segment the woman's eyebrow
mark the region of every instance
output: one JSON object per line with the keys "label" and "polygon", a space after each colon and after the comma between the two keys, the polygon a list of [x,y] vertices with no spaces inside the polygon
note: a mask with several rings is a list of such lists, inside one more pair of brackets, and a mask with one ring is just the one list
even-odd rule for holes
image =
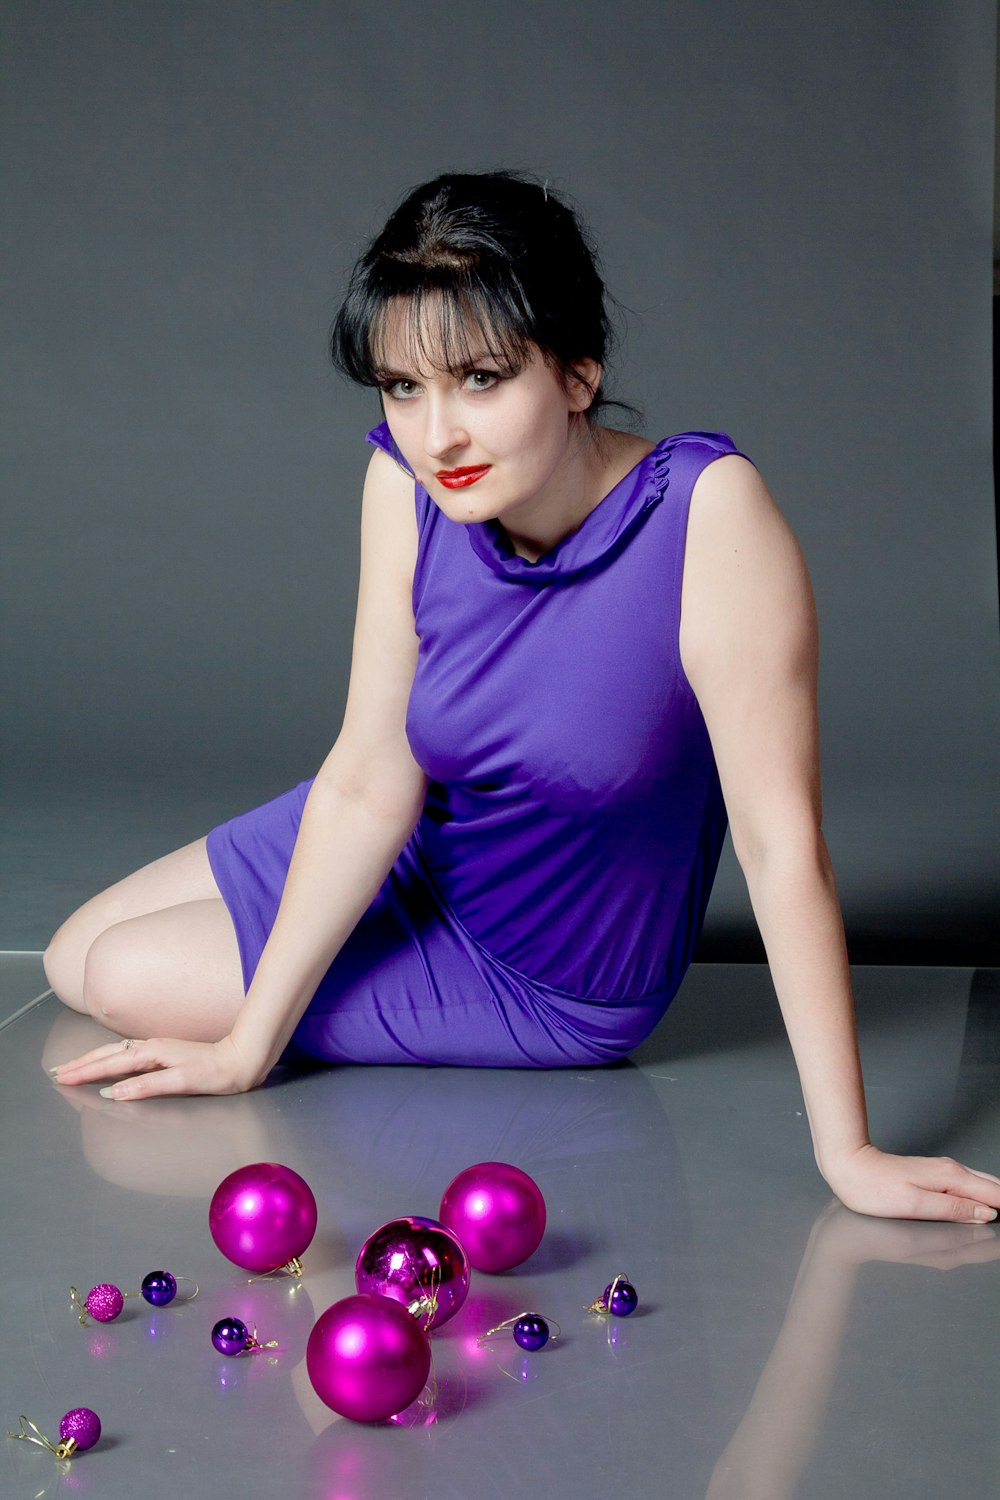
{"label": "woman's eyebrow", "polygon": [[[430,371],[431,375],[437,374],[464,375],[491,365],[503,369],[503,361],[488,350],[484,348],[452,364]],[[385,368],[379,371],[378,377],[379,383],[392,383],[402,380],[414,381],[418,383],[427,378],[426,374]]]}

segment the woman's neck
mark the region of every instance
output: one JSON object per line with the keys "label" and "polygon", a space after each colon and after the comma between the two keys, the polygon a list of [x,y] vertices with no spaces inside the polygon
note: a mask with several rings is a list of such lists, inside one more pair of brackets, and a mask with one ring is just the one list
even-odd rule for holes
{"label": "woman's neck", "polygon": [[568,462],[560,492],[550,500],[545,518],[536,517],[529,528],[513,530],[506,524],[503,528],[516,555],[533,564],[577,530],[586,518],[621,481],[656,445],[644,437],[613,429],[597,427],[584,435],[576,452]]}

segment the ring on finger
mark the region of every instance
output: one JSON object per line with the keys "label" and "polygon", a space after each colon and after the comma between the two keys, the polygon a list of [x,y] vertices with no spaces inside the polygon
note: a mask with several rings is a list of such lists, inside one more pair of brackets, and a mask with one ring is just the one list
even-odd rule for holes
{"label": "ring on finger", "polygon": [[122,1049],[125,1051],[130,1051],[135,1047],[136,1043],[134,1039],[125,1039],[122,1043]]}

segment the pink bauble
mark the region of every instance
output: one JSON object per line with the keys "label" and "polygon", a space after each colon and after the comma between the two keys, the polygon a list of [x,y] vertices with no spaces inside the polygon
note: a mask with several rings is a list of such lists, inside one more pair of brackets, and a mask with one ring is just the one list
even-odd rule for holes
{"label": "pink bauble", "polygon": [[440,1221],[455,1234],[465,1249],[472,1267],[485,1272],[505,1271],[523,1262],[538,1248],[545,1230],[546,1212],[543,1196],[532,1178],[515,1166],[498,1162],[485,1162],[470,1167],[459,1173],[445,1191],[440,1208]]}
{"label": "pink bauble", "polygon": [[436,1220],[411,1215],[391,1221],[373,1232],[362,1247],[356,1262],[355,1278],[358,1291],[388,1296],[405,1306],[418,1320],[425,1331],[442,1326],[459,1311],[469,1293],[470,1263],[465,1250],[456,1235]]}
{"label": "pink bauble", "polygon": [[290,1168],[276,1163],[256,1163],[236,1170],[224,1179],[214,1193],[209,1210],[209,1225],[213,1240],[222,1253],[238,1266],[256,1273],[262,1273],[277,1269],[303,1253],[312,1240],[317,1225],[317,1207],[313,1193],[303,1178]]}
{"label": "pink bauble", "polygon": [[376,1421],[399,1413],[420,1395],[430,1371],[430,1345],[418,1322],[399,1302],[370,1292],[346,1297],[331,1306],[318,1319],[308,1340],[306,1355],[309,1378],[321,1400],[339,1414],[357,1421]]}
{"label": "pink bauble", "polygon": [[93,1319],[103,1323],[114,1321],[120,1314],[124,1306],[124,1296],[118,1287],[111,1283],[99,1283],[90,1289],[84,1304],[87,1312]]}
{"label": "pink bauble", "polygon": [[82,1452],[89,1450],[99,1441],[102,1429],[99,1417],[93,1410],[80,1406],[69,1411],[61,1418],[59,1426],[60,1442],[75,1442],[77,1451]]}

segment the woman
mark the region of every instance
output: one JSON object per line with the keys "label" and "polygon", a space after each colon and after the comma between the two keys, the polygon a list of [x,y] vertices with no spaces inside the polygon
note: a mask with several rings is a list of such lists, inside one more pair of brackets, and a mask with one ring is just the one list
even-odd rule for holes
{"label": "woman", "polygon": [[314,781],[140,871],[83,906],[54,936],[45,963],[55,993],[126,1037],[53,1070],[60,1085],[120,1079],[103,1093],[113,1099],[243,1091],[259,1084],[290,1043],[326,1060],[575,1067],[621,1056],[654,1027],[683,977],[704,912],[728,815],[798,1067],[820,1170],[847,1205],[874,1214],[984,1221],[1000,1208],[1000,1180],[946,1160],[885,1156],[869,1144],[842,925],[821,824],[816,715],[816,633],[809,581],[797,546],[756,470],[723,434],[685,433],[657,444],[599,423],[608,335],[602,280],[573,214],[547,189],[509,173],[441,177],[409,195],[359,262],[333,333],[334,361],[353,379],[382,388],[384,412],[363,494],[361,578],[349,695],[342,732]]}

